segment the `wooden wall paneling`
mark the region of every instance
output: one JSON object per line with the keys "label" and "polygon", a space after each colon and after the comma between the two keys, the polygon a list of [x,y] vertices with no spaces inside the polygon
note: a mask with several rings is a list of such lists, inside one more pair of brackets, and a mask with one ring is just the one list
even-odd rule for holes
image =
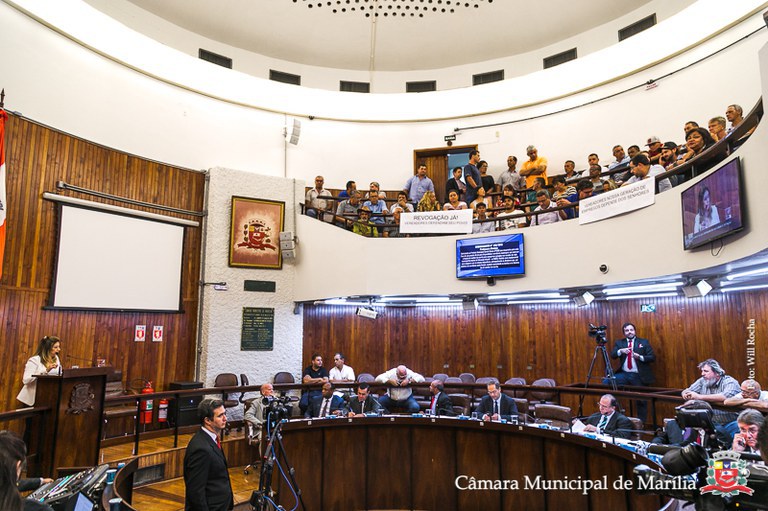
{"label": "wooden wall paneling", "polygon": [[[627,463],[623,460],[604,453],[596,449],[586,450],[586,471],[582,475],[583,479],[593,481],[600,480],[604,477],[608,489],[612,489],[615,483],[620,484],[625,475]],[[588,492],[589,509],[597,510],[602,509],[609,509],[616,511],[629,510],[631,505],[630,501],[633,496],[631,491],[620,492],[592,490]]]}
{"label": "wooden wall paneling", "polygon": [[[559,452],[557,457],[545,457],[545,470],[542,476],[541,481],[566,480],[575,480],[580,477],[584,478],[587,473],[586,460],[586,447],[545,440],[544,445],[544,453],[554,448]],[[548,490],[546,494],[546,509],[589,510],[588,496],[572,490]]]}
{"label": "wooden wall paneling", "polygon": [[[365,461],[368,457],[366,440],[368,435],[365,427],[334,427],[325,429],[323,463],[324,479],[326,483],[322,489],[322,509],[328,511],[338,509],[366,509],[366,483],[367,475]],[[308,495],[305,491],[308,500],[318,500],[319,496],[315,497]],[[303,481],[296,479],[303,491]]]}
{"label": "wooden wall paneling", "polygon": [[[6,409],[18,406],[15,397],[19,390],[25,362],[34,352],[42,335],[59,335],[63,340],[62,361],[65,366],[77,365],[86,366],[100,355],[122,372],[126,383],[138,378],[152,379],[156,389],[164,389],[172,381],[192,379],[194,371],[201,233],[199,228],[186,228],[182,299],[184,314],[162,314],[42,310],[47,303],[55,263],[58,216],[56,205],[40,197],[44,191],[56,191],[56,182],[60,180],[75,185],[117,195],[188,210],[203,210],[205,174],[160,164],[97,145],[11,115],[7,127],[7,167],[8,235],[0,291],[0,345],[7,357],[8,370],[0,376],[3,390],[0,395]],[[133,343],[133,335],[135,324],[164,325],[163,343]],[[61,192],[72,196],[109,203],[113,202],[71,192]]]}
{"label": "wooden wall paneling", "polygon": [[[500,451],[498,434],[481,431],[458,430],[456,433],[457,457],[457,473],[480,480],[495,480],[500,479]],[[478,490],[474,491],[458,491],[457,509],[483,511],[501,509],[501,492],[494,490]]]}
{"label": "wooden wall paneling", "polygon": [[[307,511],[319,511],[323,509],[321,501],[323,472],[328,461],[323,455],[324,450],[323,431],[319,429],[291,433],[290,440],[283,443],[288,461],[295,470],[295,476],[296,483],[301,490]],[[272,475],[272,487],[278,494],[275,501],[288,509],[293,508],[296,501],[290,488],[276,465]],[[281,456],[279,461],[287,478],[289,468],[285,465]]]}
{"label": "wooden wall paneling", "polygon": [[365,486],[367,495],[366,509],[397,509],[407,502],[412,502],[411,495],[412,478],[415,477],[412,466],[408,461],[412,459],[411,430],[410,426],[399,426],[385,427],[374,426],[367,428],[368,455],[365,461],[367,477]]}
{"label": "wooden wall paneling", "polygon": [[[455,483],[455,479],[458,475],[456,464],[455,430],[444,428],[438,429],[426,427],[414,427],[412,431],[413,454],[411,461],[413,479],[411,485],[412,496],[412,509],[425,509],[447,511],[457,510],[457,489]],[[420,456],[416,453],[426,453],[426,456]]]}
{"label": "wooden wall paneling", "polygon": [[501,478],[507,481],[518,481],[519,490],[512,490],[502,491],[502,509],[511,511],[522,509],[546,509],[545,490],[531,490],[525,489],[525,477],[544,473],[544,460],[546,456],[544,449],[544,443],[543,439],[525,435],[506,434],[508,435],[500,435],[499,447],[502,453]]}
{"label": "wooden wall paneling", "polygon": [[[748,376],[747,347],[749,321],[754,319],[757,335],[754,369],[757,380],[768,386],[768,372],[759,361],[768,358],[768,343],[760,342],[760,332],[768,331],[768,291],[725,294],[714,292],[703,298],[656,298],[656,313],[640,313],[641,300],[592,303],[591,307],[577,308],[570,304],[563,306],[555,304],[480,307],[476,312],[446,307],[424,308],[385,308],[377,320],[373,321],[355,316],[352,308],[339,306],[309,305],[304,306],[304,353],[305,365],[312,351],[321,352],[329,362],[333,352],[342,349],[356,373],[367,372],[376,374],[402,363],[427,376],[441,371],[455,376],[466,370],[478,376],[495,376],[503,381],[512,376],[524,377],[529,383],[538,378],[550,377],[561,385],[585,381],[596,343],[587,333],[589,323],[608,325],[607,346],[609,353],[614,341],[622,336],[621,325],[628,321],[635,323],[639,336],[650,340],[658,357],[654,367],[657,387],[685,388],[701,375],[696,364],[708,358],[716,358],[730,375],[741,381]],[[599,383],[603,375],[604,365],[600,356],[592,373],[594,383]]]}

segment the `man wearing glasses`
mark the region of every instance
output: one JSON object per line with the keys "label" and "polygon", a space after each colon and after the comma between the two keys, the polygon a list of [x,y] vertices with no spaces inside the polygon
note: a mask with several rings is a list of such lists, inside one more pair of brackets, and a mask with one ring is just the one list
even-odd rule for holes
{"label": "man wearing glasses", "polygon": [[764,412],[768,412],[768,391],[762,391],[759,383],[752,379],[747,379],[740,384],[741,392],[725,400],[723,404],[727,406],[736,406],[755,409]]}
{"label": "man wearing glasses", "polygon": [[586,419],[584,431],[589,432],[594,432],[615,437],[629,439],[633,430],[632,422],[625,416],[618,412],[618,403],[613,395],[609,394],[603,395],[598,403],[599,412],[593,414]]}

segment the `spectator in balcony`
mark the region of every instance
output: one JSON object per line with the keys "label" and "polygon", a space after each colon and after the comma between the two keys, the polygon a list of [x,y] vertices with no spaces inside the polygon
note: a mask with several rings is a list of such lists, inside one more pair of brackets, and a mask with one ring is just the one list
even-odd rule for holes
{"label": "spectator in balcony", "polygon": [[409,202],[406,193],[400,190],[397,197],[397,203],[393,207],[393,212],[396,207],[398,207],[404,212],[413,212],[414,208],[413,204]]}
{"label": "spectator in balcony", "polygon": [[538,178],[534,178],[533,183],[532,189],[526,193],[526,203],[532,203],[536,202],[536,197],[538,192],[545,189],[546,182],[544,178],[540,177],[536,177]]}
{"label": "spectator in balcony", "polygon": [[630,157],[626,155],[624,150],[621,145],[615,145],[612,150],[615,160],[608,165],[608,169],[611,170],[618,167],[624,166],[628,166],[630,161]]}
{"label": "spectator in balcony", "polygon": [[386,197],[387,199],[386,193],[380,190],[380,185],[377,181],[372,181],[369,186],[369,192],[366,193],[364,197],[367,201],[372,194],[376,194],[382,201],[386,203]]}
{"label": "spectator in balcony", "polygon": [[524,212],[520,209],[518,209],[514,197],[508,195],[503,198],[505,210],[497,215],[497,219],[499,220],[499,230],[503,230],[526,227],[527,221]]}
{"label": "spectator in balcony", "polygon": [[599,156],[595,153],[591,153],[588,157],[588,166],[586,170],[582,172],[580,177],[588,177],[590,174],[590,170],[593,165],[600,167],[599,162]]}
{"label": "spectator in balcony", "polygon": [[[368,200],[363,203],[363,206],[368,208],[371,214],[371,222],[381,227],[385,222],[384,216],[389,214],[385,201],[381,199],[376,193],[370,195]],[[377,214],[377,216],[373,216],[373,214]]]}
{"label": "spectator in balcony", "polygon": [[694,225],[693,232],[697,233],[720,223],[720,220],[717,206],[712,203],[711,192],[707,186],[701,186],[698,192],[698,206],[697,213],[694,220]]}
{"label": "spectator in balcony", "polygon": [[487,215],[487,205],[483,202],[478,202],[475,208],[475,219],[479,223],[473,223],[472,229],[472,233],[480,233],[493,232],[495,227],[494,222],[489,219]]}
{"label": "spectator in balcony", "polygon": [[353,223],[353,232],[366,237],[378,237],[379,233],[377,227],[370,222],[370,209],[364,205],[359,211],[359,219]]}
{"label": "spectator in balcony", "polygon": [[708,124],[708,128],[709,132],[715,142],[721,140],[727,136],[726,125],[726,119],[720,115],[709,120]]}
{"label": "spectator in balcony", "polygon": [[494,191],[495,187],[495,182],[493,176],[488,174],[488,163],[484,160],[478,161],[478,169],[480,173],[482,186],[486,193],[486,194]]}
{"label": "spectator in balcony", "polygon": [[552,211],[548,211],[558,206],[550,200],[549,193],[545,190],[539,190],[536,197],[538,205],[537,207],[533,209],[533,212],[542,212],[531,217],[531,225],[541,225],[559,222],[567,219],[567,215],[564,210]]}
{"label": "spectator in balcony", "polygon": [[[557,205],[567,205],[564,203],[561,204],[561,199],[563,199],[570,202],[572,200],[575,202],[578,198],[577,192],[575,187],[566,184],[563,176],[555,176],[552,180],[553,185],[555,190],[552,196],[552,198]],[[565,210],[566,215],[566,219],[570,219],[575,216],[575,212],[573,208],[569,208]]]}
{"label": "spectator in balcony", "polygon": [[434,192],[426,192],[418,204],[416,210],[420,212],[440,211],[442,208],[436,197]]}
{"label": "spectator in balcony", "polygon": [[679,159],[678,164],[683,164],[693,159],[715,143],[707,129],[699,127],[689,131],[686,137],[686,144],[687,150],[683,157]]}
{"label": "spectator in balcony", "polygon": [[[587,179],[582,179],[577,183],[576,190],[577,195],[572,195],[567,198],[562,198],[556,202],[558,206],[564,206],[575,205],[575,208],[568,208],[574,210],[573,217],[579,217],[578,201],[594,196],[594,186],[591,180]],[[568,209],[563,211],[568,211]],[[566,213],[567,217],[568,213]]]}
{"label": "spectator in balcony", "polygon": [[731,397],[724,400],[723,404],[726,406],[738,406],[746,408],[752,408],[764,413],[768,411],[768,391],[762,391],[759,383],[753,379],[747,379],[740,384],[741,392]]}
{"label": "spectator in balcony", "polygon": [[589,179],[593,184],[593,188],[596,193],[600,193],[612,190],[616,188],[615,183],[608,179],[601,178],[602,168],[598,165],[591,165],[589,171]]}
{"label": "spectator in balcony", "polygon": [[515,197],[515,190],[511,184],[508,184],[503,187],[502,191],[502,195],[498,196],[497,201],[495,205],[496,208],[500,208],[505,207],[504,200],[506,196],[512,197],[514,202],[516,202]]}
{"label": "spectator in balcony", "polygon": [[428,190],[434,192],[434,185],[431,179],[427,175],[427,167],[425,163],[422,163],[418,165],[417,173],[408,180],[405,185],[403,191],[409,197],[413,204],[417,204]]}
{"label": "spectator in balcony", "polygon": [[575,162],[572,160],[566,160],[564,163],[564,168],[565,176],[564,176],[567,181],[571,181],[575,180],[579,178],[579,174],[575,172]]}
{"label": "spectator in balcony", "polygon": [[652,164],[657,164],[661,157],[661,150],[662,144],[660,140],[657,136],[652,136],[648,139],[647,143],[648,151],[647,149],[648,156]]}
{"label": "spectator in balcony", "polygon": [[463,180],[466,185],[466,190],[464,200],[466,202],[472,202],[478,197],[485,197],[485,191],[483,187],[479,170],[476,165],[480,162],[480,153],[476,149],[469,152],[469,163],[463,167]]}
{"label": "spectator in balcony", "polygon": [[459,199],[462,200],[465,198],[466,190],[466,184],[461,180],[463,169],[462,171],[462,167],[455,167],[453,170],[453,177],[447,180],[446,185],[446,194],[450,193],[450,191],[455,190],[459,195]]}
{"label": "spectator in balcony", "polygon": [[731,124],[731,127],[727,130],[727,134],[730,134],[737,126],[743,122],[743,110],[741,106],[736,104],[728,105],[725,115],[727,119]]}
{"label": "spectator in balcony", "polygon": [[699,124],[695,121],[687,121],[684,125],[684,133],[686,136],[688,132],[699,127]]}
{"label": "spectator in balcony", "polygon": [[639,146],[637,145],[632,145],[627,148],[627,154],[631,160],[635,155],[640,153],[641,151]]}
{"label": "spectator in balcony", "polygon": [[659,164],[667,170],[669,170],[677,165],[678,157],[677,153],[678,146],[675,142],[669,141],[664,143],[662,147],[662,155]]}
{"label": "spectator in balcony", "polygon": [[351,180],[347,182],[345,186],[345,190],[339,193],[338,197],[341,198],[348,198],[352,196],[352,192],[356,191],[356,182]]}
{"label": "spectator in balcony", "polygon": [[455,189],[448,193],[448,202],[443,205],[443,211],[467,209],[467,204],[464,202],[459,200],[458,194]]}
{"label": "spectator in balcony", "polygon": [[350,229],[352,228],[355,218],[357,218],[359,211],[362,206],[361,201],[361,192],[356,190],[352,190],[348,199],[341,201],[337,207],[336,216],[336,221],[337,225]]}
{"label": "spectator in balcony", "polygon": [[511,185],[514,190],[521,190],[526,188],[526,179],[517,172],[516,167],[518,161],[516,156],[510,155],[507,159],[508,168],[503,172],[502,172],[496,185],[497,191],[503,191],[507,185]]}
{"label": "spectator in balcony", "polygon": [[[664,173],[665,169],[660,165],[652,165],[648,156],[642,153],[632,158],[630,165],[633,175],[630,179],[625,182],[622,186],[625,186],[647,178],[652,178],[657,175]],[[659,194],[672,188],[671,182],[667,179],[662,179],[658,184]]]}
{"label": "spectator in balcony", "polygon": [[[386,228],[386,237],[410,237],[410,234],[405,234],[400,231],[401,218],[401,214],[406,211],[399,205],[395,205],[392,210],[392,222],[394,225]],[[408,206],[412,206],[409,203]]]}
{"label": "spectator in balcony", "polygon": [[318,175],[315,179],[315,187],[311,189],[307,192],[305,197],[306,215],[318,219],[324,220],[324,213],[329,207],[328,201],[319,197],[331,197],[331,193],[324,189],[324,177]]}
{"label": "spectator in balcony", "polygon": [[547,178],[547,167],[548,163],[546,158],[538,155],[538,151],[536,147],[530,144],[526,149],[527,154],[529,159],[521,165],[520,175],[526,177],[526,186],[532,189],[534,180],[537,177]]}

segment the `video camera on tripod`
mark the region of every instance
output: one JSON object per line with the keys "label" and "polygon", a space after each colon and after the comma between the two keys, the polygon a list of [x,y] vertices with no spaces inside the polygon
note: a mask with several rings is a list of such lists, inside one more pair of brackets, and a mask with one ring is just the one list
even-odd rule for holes
{"label": "video camera on tripod", "polygon": [[289,419],[291,414],[291,409],[290,405],[291,399],[289,396],[264,396],[262,399],[264,410],[263,414],[265,418],[268,418],[272,425],[277,423],[284,419]]}
{"label": "video camera on tripod", "polygon": [[596,343],[600,346],[604,346],[607,342],[606,336],[607,326],[605,325],[596,326],[589,322],[588,336],[594,338]]}

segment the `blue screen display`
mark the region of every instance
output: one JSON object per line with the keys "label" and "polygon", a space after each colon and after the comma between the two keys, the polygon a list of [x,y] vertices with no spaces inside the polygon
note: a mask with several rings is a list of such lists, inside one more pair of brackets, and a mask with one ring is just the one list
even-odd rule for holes
{"label": "blue screen display", "polygon": [[488,237],[456,240],[456,273],[458,279],[514,276],[525,275],[523,233],[507,234]]}

